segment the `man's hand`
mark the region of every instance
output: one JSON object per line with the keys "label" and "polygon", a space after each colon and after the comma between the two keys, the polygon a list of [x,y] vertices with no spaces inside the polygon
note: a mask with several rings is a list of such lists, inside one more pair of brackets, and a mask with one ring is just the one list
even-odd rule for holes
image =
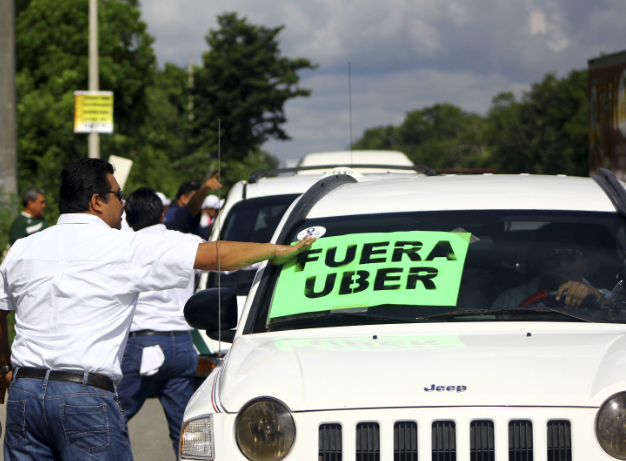
{"label": "man's hand", "polygon": [[594,297],[597,302],[603,297],[600,292],[592,286],[581,282],[570,281],[563,284],[558,288],[557,295],[555,299],[559,301],[564,292],[567,291],[567,293],[564,301],[565,305],[575,308],[580,307],[586,298],[590,296]]}
{"label": "man's hand", "polygon": [[0,404],[4,404],[5,402],[5,394],[6,392],[9,388],[12,378],[13,371],[10,371],[4,374],[0,374]]}
{"label": "man's hand", "polygon": [[220,188],[223,185],[218,181],[219,172],[218,172],[204,183],[204,187],[213,190]]}
{"label": "man's hand", "polygon": [[311,237],[307,237],[295,245],[276,245],[276,250],[274,254],[274,257],[270,259],[270,263],[277,265],[281,265],[293,258],[304,251],[308,250],[312,244],[316,239]]}

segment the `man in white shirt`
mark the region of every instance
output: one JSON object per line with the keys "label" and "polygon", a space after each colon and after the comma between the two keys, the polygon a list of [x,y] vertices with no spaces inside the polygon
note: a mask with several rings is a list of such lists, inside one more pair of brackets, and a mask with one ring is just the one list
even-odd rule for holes
{"label": "man in white shirt", "polygon": [[[178,453],[180,435],[185,407],[194,392],[194,375],[198,365],[198,356],[192,341],[191,330],[183,315],[184,305],[195,290],[193,276],[186,287],[167,290],[146,292],[139,295],[122,363],[123,378],[118,387],[120,402],[129,421],[137,413],[148,398],[155,393],[162,405],[168,422],[169,432],[175,453]],[[126,218],[131,228],[139,234],[156,235],[198,244],[205,242],[199,236],[166,229],[162,223],[164,210],[163,202],[153,189],[142,187],[133,192],[125,203]]]}
{"label": "man in white shirt", "polygon": [[[132,459],[125,419],[119,407],[116,386],[121,380],[121,361],[139,292],[187,287],[195,269],[214,270],[219,266],[224,270],[237,269],[265,259],[279,265],[308,248],[313,240],[304,240],[293,246],[231,242],[197,244],[158,236],[119,231],[121,220],[123,194],[113,174],[112,165],[99,159],[74,160],[62,171],[59,199],[60,216],[57,225],[17,241],[10,249],[0,268],[0,403],[4,403],[6,390],[9,386],[4,453],[4,460],[62,459],[125,460]],[[8,343],[6,317],[11,310],[15,311],[15,339],[10,351]]]}

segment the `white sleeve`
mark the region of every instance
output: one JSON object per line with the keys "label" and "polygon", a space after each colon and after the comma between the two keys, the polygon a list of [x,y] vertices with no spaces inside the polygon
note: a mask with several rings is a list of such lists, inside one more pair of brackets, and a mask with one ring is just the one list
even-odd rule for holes
{"label": "white sleeve", "polygon": [[194,273],[194,264],[198,249],[198,243],[173,239],[158,235],[136,233],[131,246],[130,266],[134,284],[140,292],[161,290],[175,288],[186,288]]}
{"label": "white sleeve", "polygon": [[6,257],[5,260],[0,267],[0,310],[15,311],[15,305],[12,297],[9,291],[8,286],[8,282],[6,276]]}

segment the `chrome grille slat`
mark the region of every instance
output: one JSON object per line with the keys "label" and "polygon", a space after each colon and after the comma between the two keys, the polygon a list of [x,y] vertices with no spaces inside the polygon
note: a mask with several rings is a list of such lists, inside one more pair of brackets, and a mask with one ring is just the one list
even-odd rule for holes
{"label": "chrome grille slat", "polygon": [[396,422],[394,425],[394,461],[418,461],[417,440],[417,423],[410,421],[403,422]]}
{"label": "chrome grille slat", "polygon": [[492,421],[482,420],[480,421],[472,421],[470,425],[470,461],[495,461],[494,423]]}
{"label": "chrome grille slat", "polygon": [[380,461],[380,434],[378,423],[358,423],[356,431],[356,461]]}

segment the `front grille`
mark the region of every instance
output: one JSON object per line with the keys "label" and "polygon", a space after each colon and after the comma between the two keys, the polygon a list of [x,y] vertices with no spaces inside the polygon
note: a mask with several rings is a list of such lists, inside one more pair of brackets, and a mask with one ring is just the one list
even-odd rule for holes
{"label": "front grille", "polygon": [[318,460],[321,461],[342,461],[342,429],[340,424],[323,424],[325,425],[320,425],[318,439],[319,437]]}
{"label": "front grille", "polygon": [[470,425],[470,461],[495,461],[494,425],[493,421],[473,421]]}
{"label": "front grille", "polygon": [[357,425],[356,436],[356,461],[380,461],[380,440],[379,427],[378,423],[360,423]]}
{"label": "front grille", "polygon": [[511,421],[509,424],[509,461],[533,461],[533,450],[532,423],[529,421]]}
{"label": "front grille", "polygon": [[452,421],[435,421],[432,426],[432,461],[456,461],[456,432],[455,423]]}
{"label": "front grille", "polygon": [[549,421],[547,429],[548,461],[572,461],[571,432],[571,426],[569,421],[556,420],[554,421]]}
{"label": "front grille", "polygon": [[414,422],[396,422],[394,425],[394,461],[418,461],[417,442],[418,435],[417,432],[417,424]]}
{"label": "front grille", "polygon": [[[508,461],[533,461],[535,451],[541,448],[534,446],[533,425],[529,420],[519,420],[496,422],[486,419],[469,421],[463,424],[448,420],[435,421],[429,426],[420,427],[417,421],[360,422],[354,421],[352,428],[336,423],[319,425],[318,461],[343,461],[343,447],[351,446],[346,458],[358,461],[381,461],[381,446],[393,453],[393,461],[419,461],[418,450],[421,444],[424,453],[431,452],[430,456],[422,457],[420,461],[456,461],[458,450],[469,450],[469,461],[496,461],[496,451],[508,451]],[[547,424],[543,428],[547,431],[547,439],[542,441],[541,452],[546,454],[536,457],[550,461],[573,461],[573,455],[571,435],[572,430],[570,421],[562,419],[547,420]],[[505,437],[508,429],[508,448],[505,442],[500,446],[496,445],[496,430],[498,426],[501,435]],[[459,458],[468,460],[468,455],[463,451]],[[349,443],[344,443],[343,438],[344,434],[350,437]],[[380,442],[387,437],[384,443]]]}

